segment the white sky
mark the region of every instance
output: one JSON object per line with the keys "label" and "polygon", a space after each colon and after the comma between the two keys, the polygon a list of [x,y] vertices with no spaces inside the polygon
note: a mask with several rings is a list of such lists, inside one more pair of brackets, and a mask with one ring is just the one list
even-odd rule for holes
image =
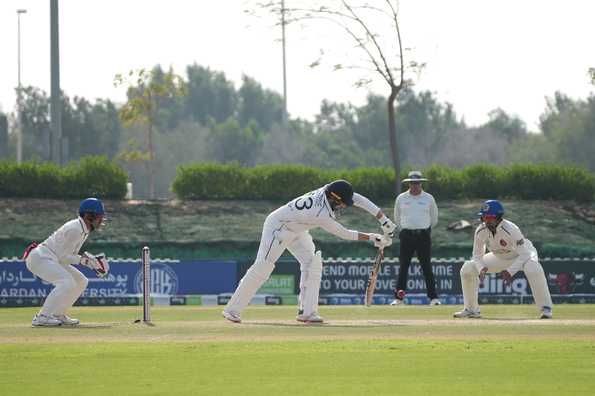
{"label": "white sky", "polygon": [[[588,82],[587,69],[595,66],[594,33],[595,2],[576,0],[401,0],[400,13],[401,31],[405,46],[414,48],[415,60],[427,63],[427,67],[417,80],[416,90],[427,89],[435,93],[439,100],[451,102],[459,115],[473,126],[485,122],[489,111],[499,107],[522,118],[535,131],[538,117],[545,108],[545,97],[559,90],[575,98],[586,98],[595,88]],[[246,0],[207,0],[195,1],[173,0],[59,0],[61,87],[70,96],[83,96],[88,99],[107,98],[120,102],[125,99],[124,88],[113,88],[113,75],[144,67],[149,68],[158,63],[184,75],[184,67],[194,62],[222,72],[239,87],[242,73],[251,76],[268,88],[282,93],[282,78],[280,32],[269,23],[244,14]],[[14,89],[17,84],[17,8],[27,9],[27,14],[21,15],[21,80],[23,85],[33,85],[50,92],[50,57],[49,0],[1,0],[0,8],[0,109],[8,113],[16,107]],[[291,116],[311,119],[318,111],[322,98],[361,105],[368,91],[353,87],[354,76],[347,72],[332,72],[329,67],[308,68],[319,52],[318,42],[294,25],[287,30],[288,106]],[[345,38],[336,42],[348,51],[351,43]]]}

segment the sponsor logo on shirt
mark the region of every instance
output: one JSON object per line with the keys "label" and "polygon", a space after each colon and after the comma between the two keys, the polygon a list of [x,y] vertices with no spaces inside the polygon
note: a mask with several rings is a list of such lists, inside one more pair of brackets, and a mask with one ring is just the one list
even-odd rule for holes
{"label": "sponsor logo on shirt", "polygon": [[524,239],[519,239],[521,240],[517,240],[516,243],[517,246],[520,246],[524,244]]}
{"label": "sponsor logo on shirt", "polygon": [[507,245],[506,241],[502,239],[500,239],[500,242],[499,242],[501,246],[506,247]]}

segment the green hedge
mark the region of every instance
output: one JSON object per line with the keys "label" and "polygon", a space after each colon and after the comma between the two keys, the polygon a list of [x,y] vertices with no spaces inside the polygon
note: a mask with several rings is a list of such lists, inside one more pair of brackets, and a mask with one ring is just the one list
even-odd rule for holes
{"label": "green hedge", "polygon": [[33,198],[78,199],[92,196],[107,199],[123,199],[126,193],[127,176],[123,169],[105,157],[85,157],[77,163],[71,163],[62,167],[52,163],[28,162],[18,165],[14,162],[4,161],[0,162],[0,198]]}
{"label": "green hedge", "polygon": [[[296,165],[263,165],[250,168],[243,168],[236,164],[221,165],[209,163],[188,165],[178,167],[176,177],[172,185],[173,192],[181,199],[251,199],[288,200],[338,178],[346,179],[352,183],[356,191],[373,199],[394,199],[392,184],[394,179],[394,172],[386,168],[361,168],[353,170],[328,170]],[[572,200],[588,202],[595,200],[595,175],[579,167],[541,164],[515,164],[508,166],[497,166],[485,164],[477,164],[458,169],[438,165],[434,165],[422,170],[430,181],[425,187],[427,191],[443,199],[511,198],[533,200]],[[408,173],[404,169],[401,179]]]}

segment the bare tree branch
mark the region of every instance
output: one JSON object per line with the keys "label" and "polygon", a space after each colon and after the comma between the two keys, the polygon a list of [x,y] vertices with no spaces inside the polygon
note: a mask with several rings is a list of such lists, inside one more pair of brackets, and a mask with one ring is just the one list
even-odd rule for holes
{"label": "bare tree branch", "polygon": [[403,54],[402,41],[400,33],[400,29],[397,16],[397,10],[393,6],[390,0],[386,0],[387,4],[391,10],[396,31],[397,36],[397,40],[399,47],[399,54],[401,54],[400,59],[401,66],[400,71],[401,69],[400,81],[398,85],[398,89],[402,88],[404,81],[404,70],[405,72],[404,64],[404,60],[402,54]]}
{"label": "bare tree branch", "polygon": [[[385,0],[384,7],[377,1],[374,6],[365,1],[363,5],[353,5],[354,1],[344,0],[335,0],[332,6],[313,6],[309,4],[302,7],[289,8],[285,7],[279,7],[280,1],[271,1],[258,4],[274,13],[283,13],[285,17],[285,23],[293,23],[299,21],[319,21],[330,22],[339,27],[355,42],[357,47],[365,54],[363,63],[369,62],[371,69],[357,65],[345,65],[339,62],[334,65],[334,70],[357,69],[372,71],[378,74],[390,86],[390,93],[387,101],[388,135],[393,166],[395,173],[394,187],[397,194],[401,190],[400,176],[400,159],[398,147],[399,138],[397,133],[395,108],[396,98],[399,93],[407,83],[405,79],[405,71],[411,69],[421,70],[424,65],[413,62],[405,63],[404,54],[409,48],[403,48],[400,26],[398,20],[398,0]],[[378,23],[378,19],[370,19],[370,15],[380,15],[388,20],[395,35],[384,33],[381,27],[386,25]],[[362,86],[370,83],[372,79],[370,75],[356,81],[355,86]],[[318,66],[321,62],[320,58],[310,64],[312,68]],[[390,63],[398,60],[398,66]]]}
{"label": "bare tree branch", "polygon": [[[342,0],[343,5],[347,8],[354,18],[366,32],[368,37],[370,38],[380,57],[381,58],[385,73],[380,73],[391,86],[395,85],[393,77],[381,47],[376,39],[376,37],[370,30],[367,25],[362,20],[354,11],[352,7],[348,4],[346,0]],[[375,64],[376,63],[376,59],[374,59]]]}

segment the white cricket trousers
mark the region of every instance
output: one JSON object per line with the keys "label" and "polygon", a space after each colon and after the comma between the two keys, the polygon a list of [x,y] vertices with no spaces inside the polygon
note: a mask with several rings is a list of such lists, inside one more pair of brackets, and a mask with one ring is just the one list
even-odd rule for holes
{"label": "white cricket trousers", "polygon": [[85,289],[88,283],[88,279],[79,271],[70,264],[66,265],[61,264],[48,254],[43,253],[46,248],[41,246],[32,250],[26,260],[26,266],[31,272],[40,278],[55,285],[55,287],[46,298],[42,307],[40,313],[47,316],[54,315],[65,315],[68,309],[70,308]]}
{"label": "white cricket trousers", "polygon": [[[307,284],[316,284],[315,287],[319,289],[322,267],[321,260],[315,260],[315,247],[311,235],[306,231],[296,233],[288,229],[286,224],[276,219],[275,211],[267,217],[264,224],[260,243],[256,259],[240,282],[236,290],[224,310],[240,314],[250,302],[262,285],[270,276],[274,269],[276,262],[286,249],[299,261],[301,271],[300,288],[302,292]],[[316,293],[311,307],[300,307],[301,310],[310,311],[316,311],[318,302]],[[300,306],[302,297],[300,292]]]}
{"label": "white cricket trousers", "polygon": [[[546,278],[542,267],[538,260],[536,251],[528,261],[524,264],[520,270],[524,272],[531,288],[536,306],[541,310],[545,307],[553,308],[553,305],[548,287]],[[478,297],[479,279],[479,272],[475,261],[466,261],[462,267],[460,272],[465,308],[474,311],[479,311]],[[492,253],[488,253],[482,257],[482,265],[488,268],[488,273],[497,273],[509,268],[512,264],[513,260],[504,260],[497,257]]]}

